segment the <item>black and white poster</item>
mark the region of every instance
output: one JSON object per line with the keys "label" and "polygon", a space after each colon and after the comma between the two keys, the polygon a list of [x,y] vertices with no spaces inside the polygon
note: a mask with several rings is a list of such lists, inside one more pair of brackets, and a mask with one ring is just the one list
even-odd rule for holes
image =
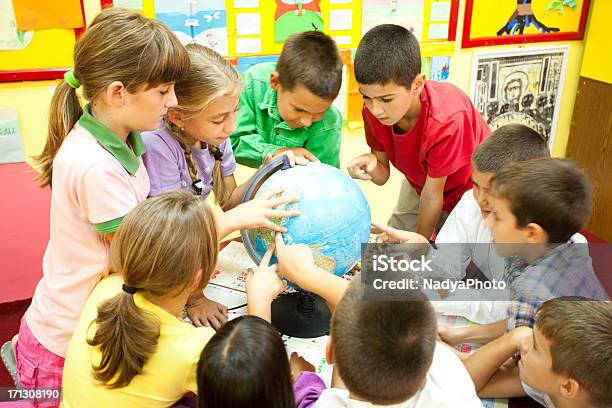
{"label": "black and white poster", "polygon": [[566,67],[569,46],[543,47],[492,53],[475,53],[473,67],[471,97],[475,107],[493,130],[509,123],[522,123],[536,130],[546,138],[550,150],[552,150]]}

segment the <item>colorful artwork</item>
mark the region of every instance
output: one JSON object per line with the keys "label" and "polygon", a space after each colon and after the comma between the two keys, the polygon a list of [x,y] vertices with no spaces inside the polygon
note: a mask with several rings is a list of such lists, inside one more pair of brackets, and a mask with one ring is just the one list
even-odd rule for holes
{"label": "colorful artwork", "polygon": [[522,123],[536,130],[547,139],[549,148],[553,146],[553,141],[565,74],[568,46],[549,48],[538,48],[494,54],[479,54],[475,55],[471,94],[474,105],[493,130],[509,123]]}
{"label": "colorful artwork", "polygon": [[21,31],[17,29],[16,21],[13,6],[11,0],[0,0],[0,50],[18,50],[23,49],[28,46],[32,39],[33,35],[33,31]]}
{"label": "colorful artwork", "polygon": [[227,21],[224,0],[155,0],[155,10],[156,18],[169,26],[184,44],[195,42],[210,48],[224,56],[228,56],[228,44]]}
{"label": "colorful artwork", "polygon": [[275,12],[274,39],[275,42],[284,42],[292,34],[306,31],[319,30],[323,30],[323,20],[321,16],[320,4],[320,0],[276,0],[277,7]]}
{"label": "colorful artwork", "polygon": [[533,42],[579,40],[583,38],[587,20],[588,12],[591,0],[500,0],[495,2],[488,0],[466,0],[464,27],[462,46],[466,47]]}
{"label": "colorful artwork", "polygon": [[441,82],[445,82],[449,80],[450,62],[450,56],[432,56],[430,59],[430,73],[428,79]]}

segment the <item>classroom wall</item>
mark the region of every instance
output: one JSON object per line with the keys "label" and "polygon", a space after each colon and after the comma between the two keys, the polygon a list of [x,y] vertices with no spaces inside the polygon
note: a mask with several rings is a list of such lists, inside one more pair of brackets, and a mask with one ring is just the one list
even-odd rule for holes
{"label": "classroom wall", "polygon": [[585,48],[580,75],[592,79],[608,83],[612,83],[612,44],[609,37],[609,30],[610,18],[612,15],[612,1],[608,0],[593,0],[591,7],[591,15],[587,31],[587,35]]}
{"label": "classroom wall", "polygon": [[[584,41],[576,41],[564,43],[549,43],[532,44],[520,46],[527,48],[565,44],[569,44],[570,48],[566,75],[553,151],[554,156],[564,156],[566,149],[578,80],[582,69],[583,75],[610,82],[612,81],[612,72],[609,68],[612,62],[612,56],[608,39],[603,30],[604,25],[599,23],[597,30],[591,30],[590,36],[596,36],[597,40],[589,42],[588,53],[583,65]],[[32,164],[31,156],[39,153],[43,149],[46,132],[48,108],[55,81],[12,83],[0,84],[0,107],[17,107],[27,161]],[[516,48],[516,45],[462,49],[460,45],[462,32],[465,1],[462,0],[460,5],[457,38],[451,60],[450,81],[469,94],[472,69],[473,53],[483,50],[490,51]],[[595,0],[594,5],[597,9],[597,13],[591,12],[595,19],[602,19],[612,14],[612,2],[605,0]],[[86,17],[89,22],[100,9],[99,0],[84,0]],[[268,27],[265,23],[261,27]]]}
{"label": "classroom wall", "polygon": [[[563,45],[569,44],[570,48],[567,64],[567,69],[561,99],[558,121],[552,153],[556,157],[564,157],[567,145],[576,93],[584,50],[584,41],[572,41],[568,42],[550,42],[521,45],[517,47],[527,49],[537,47]],[[517,45],[482,47],[462,49],[461,44],[463,29],[463,19],[465,7],[465,1],[461,1],[459,12],[456,47],[451,63],[450,74],[450,81],[469,94],[472,71],[472,64],[474,53],[485,51],[496,51],[512,49],[516,49]],[[605,2],[610,0],[599,0]]]}

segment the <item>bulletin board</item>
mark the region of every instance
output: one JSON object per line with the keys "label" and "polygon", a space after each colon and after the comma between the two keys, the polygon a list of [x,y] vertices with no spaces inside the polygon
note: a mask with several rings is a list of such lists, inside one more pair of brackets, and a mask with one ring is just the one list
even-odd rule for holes
{"label": "bulletin board", "polygon": [[[81,28],[73,29],[63,29],[55,28],[34,31],[30,33],[31,41],[25,48],[17,50],[0,50],[0,82],[9,82],[57,79],[62,78],[64,74],[73,64],[73,51],[77,36],[85,29]],[[83,1],[80,0],[81,12],[85,21]]]}
{"label": "bulletin board", "polygon": [[522,0],[466,0],[462,47],[470,47],[552,41],[582,40],[584,34],[591,0],[532,0],[526,3]]}
{"label": "bulletin board", "polygon": [[355,49],[363,33],[373,25],[384,23],[401,24],[412,30],[422,44],[447,44],[455,40],[459,0],[302,0],[125,0],[103,0],[102,4],[128,5],[140,9],[145,16],[165,21],[185,41],[191,39],[211,47],[224,56],[232,57],[266,55],[279,55],[284,43],[277,41],[281,18],[296,10],[298,2],[305,13],[317,13],[320,17],[308,23],[327,33],[335,39],[340,49]]}

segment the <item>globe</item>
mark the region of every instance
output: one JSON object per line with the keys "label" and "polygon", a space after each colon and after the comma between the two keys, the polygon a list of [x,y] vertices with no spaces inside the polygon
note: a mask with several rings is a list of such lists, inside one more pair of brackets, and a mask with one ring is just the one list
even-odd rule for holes
{"label": "globe", "polygon": [[[299,202],[281,206],[279,209],[298,210],[301,215],[272,221],[287,228],[286,232],[282,234],[286,244],[306,244],[311,248],[316,265],[329,272],[341,276],[350,270],[360,260],[362,243],[367,243],[370,233],[371,214],[366,198],[355,182],[346,174],[337,168],[321,163],[310,162],[306,165],[299,165],[284,170],[278,169],[261,184],[255,193],[255,197],[278,187],[283,189],[283,195],[299,197]],[[275,233],[267,229],[259,228],[243,231],[242,239],[256,263],[260,260],[270,243],[274,242]]]}

